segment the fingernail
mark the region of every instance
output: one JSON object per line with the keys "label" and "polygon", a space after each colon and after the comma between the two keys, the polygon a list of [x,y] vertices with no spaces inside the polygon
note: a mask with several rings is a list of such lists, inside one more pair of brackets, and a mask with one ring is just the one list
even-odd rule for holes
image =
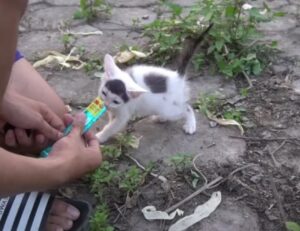
{"label": "fingernail", "polygon": [[80,214],[79,210],[72,206],[68,206],[67,211],[72,217],[73,219],[77,219],[80,215]]}

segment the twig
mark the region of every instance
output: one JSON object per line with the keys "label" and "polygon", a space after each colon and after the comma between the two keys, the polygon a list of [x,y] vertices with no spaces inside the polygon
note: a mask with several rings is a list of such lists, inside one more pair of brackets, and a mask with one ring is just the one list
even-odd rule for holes
{"label": "twig", "polygon": [[204,181],[204,185],[205,185],[209,182],[208,181],[205,175],[200,171],[196,165],[196,163],[195,163],[198,158],[201,154],[197,154],[199,155],[196,155],[193,159],[192,163],[194,168],[197,172],[198,173],[200,174]]}
{"label": "twig", "polygon": [[228,179],[233,177],[233,175],[240,171],[241,171],[249,167],[256,165],[257,164],[252,164],[254,163],[250,164],[249,164],[238,168],[234,170],[230,173],[229,172],[228,176],[218,183],[210,187],[209,189],[212,189],[219,186],[221,184],[228,180]]}
{"label": "twig", "polygon": [[281,164],[277,161],[275,157],[275,153],[279,151],[286,143],[286,140],[284,140],[274,151],[270,152],[269,153],[274,163],[275,167],[280,167]]}
{"label": "twig", "polygon": [[193,193],[189,196],[187,197],[183,200],[172,206],[165,210],[165,212],[169,213],[170,212],[176,209],[182,205],[183,204],[192,199],[198,195],[202,192],[206,190],[210,187],[214,185],[223,179],[223,177],[219,177],[221,176],[217,177],[216,179],[205,185]]}
{"label": "twig", "polygon": [[227,178],[229,178],[233,176],[234,174],[247,168],[251,167],[255,165],[256,167],[256,164],[252,163],[247,165],[246,165],[238,168],[234,170],[229,174]]}
{"label": "twig", "polygon": [[243,182],[239,179],[238,180],[235,176],[234,181],[235,181],[239,184],[246,188],[247,189],[253,192],[257,192],[256,191],[245,183]]}
{"label": "twig", "polygon": [[270,181],[272,190],[275,198],[277,202],[281,218],[282,224],[285,224],[286,220],[286,216],[283,208],[279,194],[275,184],[274,180],[272,176],[269,177]]}
{"label": "twig", "polygon": [[[125,156],[132,160],[134,162],[135,162],[136,165],[143,170],[146,171],[146,168],[137,160],[131,156],[127,154],[125,154]],[[149,173],[149,174],[154,177],[160,180],[164,183],[166,183],[168,180],[163,176],[156,174],[152,172]]]}
{"label": "twig", "polygon": [[242,73],[246,79],[248,83],[249,87],[248,85],[248,89],[251,89],[253,86],[252,81],[248,75],[245,71],[242,71]]}
{"label": "twig", "polygon": [[115,202],[114,205],[117,210],[122,217],[128,224],[131,228],[131,225],[128,220],[127,218],[126,220],[126,218],[121,210],[117,205]]}
{"label": "twig", "polygon": [[237,139],[241,139],[251,141],[256,141],[260,142],[267,141],[287,141],[291,140],[300,141],[298,138],[292,137],[288,137],[272,138],[261,138],[253,137],[237,136],[228,136],[231,138]]}

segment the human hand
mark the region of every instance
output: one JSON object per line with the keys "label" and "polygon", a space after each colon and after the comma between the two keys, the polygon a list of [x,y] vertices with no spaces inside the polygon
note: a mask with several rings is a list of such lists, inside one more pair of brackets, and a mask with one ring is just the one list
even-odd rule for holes
{"label": "human hand", "polygon": [[63,183],[76,179],[93,170],[99,166],[102,160],[102,157],[98,141],[93,133],[89,131],[83,135],[82,134],[86,118],[84,113],[80,113],[75,116],[72,124],[72,117],[66,118],[69,125],[71,122],[73,127],[69,135],[62,138],[56,142],[53,146],[48,158],[50,160],[55,160],[60,163],[61,168],[57,172],[61,175],[57,176],[63,181]]}
{"label": "human hand", "polygon": [[1,117],[7,122],[16,127],[22,130],[24,135],[24,129],[30,129],[35,130],[43,135],[47,138],[54,140],[59,139],[62,135],[62,131],[64,127],[63,121],[53,112],[52,112],[48,106],[42,103],[25,97],[13,91],[10,91],[5,94],[0,110]]}

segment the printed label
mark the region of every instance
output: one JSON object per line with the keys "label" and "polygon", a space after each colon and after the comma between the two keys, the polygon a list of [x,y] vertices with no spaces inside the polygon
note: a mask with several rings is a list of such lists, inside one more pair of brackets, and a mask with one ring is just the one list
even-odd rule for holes
{"label": "printed label", "polygon": [[86,110],[94,116],[97,116],[101,111],[103,107],[103,103],[101,99],[98,96],[87,108]]}
{"label": "printed label", "polygon": [[0,199],[0,221],[1,219],[6,207],[9,200],[9,197],[7,198]]}

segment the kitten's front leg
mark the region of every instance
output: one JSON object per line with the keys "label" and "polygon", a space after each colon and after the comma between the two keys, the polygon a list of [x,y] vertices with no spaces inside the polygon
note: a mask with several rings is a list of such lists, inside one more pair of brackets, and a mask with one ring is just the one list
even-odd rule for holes
{"label": "kitten's front leg", "polygon": [[130,117],[127,115],[118,115],[111,120],[109,122],[101,131],[96,134],[96,136],[99,142],[102,143],[106,142],[109,138],[121,131],[127,124],[128,121]]}

